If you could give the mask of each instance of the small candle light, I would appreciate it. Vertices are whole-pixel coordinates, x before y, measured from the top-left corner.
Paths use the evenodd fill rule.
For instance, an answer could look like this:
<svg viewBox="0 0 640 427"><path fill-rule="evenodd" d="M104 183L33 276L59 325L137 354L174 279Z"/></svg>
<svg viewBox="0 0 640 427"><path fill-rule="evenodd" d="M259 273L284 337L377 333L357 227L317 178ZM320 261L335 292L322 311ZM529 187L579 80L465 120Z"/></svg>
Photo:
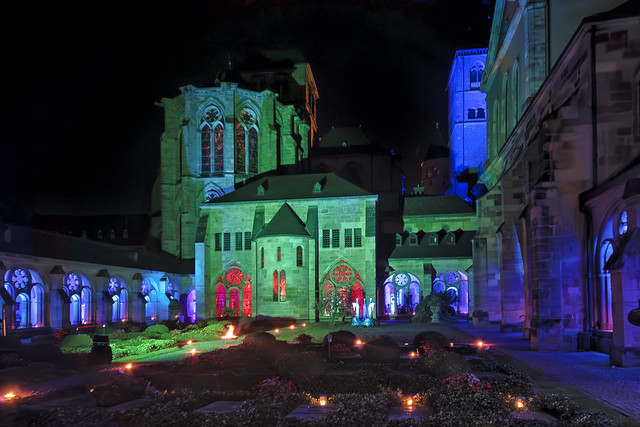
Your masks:
<svg viewBox="0 0 640 427"><path fill-rule="evenodd" d="M10 400L16 397L16 395L12 392L10 392L6 394L5 393L4 397L6 400Z"/></svg>
<svg viewBox="0 0 640 427"><path fill-rule="evenodd" d="M517 397L515 401L515 405L517 410L524 410L525 408L525 402L523 397Z"/></svg>
<svg viewBox="0 0 640 427"><path fill-rule="evenodd" d="M190 353L193 355L191 356L195 355L196 351L196 349L194 348L190 350Z"/></svg>
<svg viewBox="0 0 640 427"><path fill-rule="evenodd" d="M408 346L409 345L407 341L406 343L405 341L404 346Z"/></svg>
<svg viewBox="0 0 640 427"><path fill-rule="evenodd" d="M450 347L454 347L454 343L452 341L450 344Z"/></svg>
<svg viewBox="0 0 640 427"><path fill-rule="evenodd" d="M410 352L409 356L412 358L414 358L416 355L416 353L414 352Z"/></svg>
<svg viewBox="0 0 640 427"><path fill-rule="evenodd" d="M307 326L306 323L303 323L302 326L305 327Z"/></svg>
<svg viewBox="0 0 640 427"><path fill-rule="evenodd" d="M319 398L319 402L320 406L325 406L327 403L327 399L326 395L320 395Z"/></svg>
<svg viewBox="0 0 640 427"><path fill-rule="evenodd" d="M294 325L290 325L290 329L293 329L291 330L295 329Z"/></svg>
<svg viewBox="0 0 640 427"><path fill-rule="evenodd" d="M478 348L482 348L483 344L484 345L483 341L479 340L476 344Z"/></svg>
<svg viewBox="0 0 640 427"><path fill-rule="evenodd" d="M188 340L187 343L189 345L193 344L192 343L192 340Z"/></svg>
<svg viewBox="0 0 640 427"><path fill-rule="evenodd" d="M413 405L413 401L411 397L407 398L406 402L407 406L411 407Z"/></svg>
<svg viewBox="0 0 640 427"><path fill-rule="evenodd" d="M276 334L279 333L279 329L275 329L275 331L274 331Z"/></svg>
<svg viewBox="0 0 640 427"><path fill-rule="evenodd" d="M357 341L356 339L356 345L361 345L362 343L362 341L358 339Z"/></svg>

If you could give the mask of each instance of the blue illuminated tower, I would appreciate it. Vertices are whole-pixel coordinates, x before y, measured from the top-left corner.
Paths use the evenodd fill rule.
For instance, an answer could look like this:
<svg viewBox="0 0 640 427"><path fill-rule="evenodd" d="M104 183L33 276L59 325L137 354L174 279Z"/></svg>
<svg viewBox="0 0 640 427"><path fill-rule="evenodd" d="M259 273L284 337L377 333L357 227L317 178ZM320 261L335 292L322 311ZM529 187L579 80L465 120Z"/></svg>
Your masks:
<svg viewBox="0 0 640 427"><path fill-rule="evenodd" d="M456 195L465 200L473 202L475 198L470 192L477 180L478 175L482 172L482 166L486 158L486 105L485 94L479 91L482 74L484 70L487 53L487 48L472 49L456 51L448 80L449 104L449 140L451 185L447 194Z"/></svg>

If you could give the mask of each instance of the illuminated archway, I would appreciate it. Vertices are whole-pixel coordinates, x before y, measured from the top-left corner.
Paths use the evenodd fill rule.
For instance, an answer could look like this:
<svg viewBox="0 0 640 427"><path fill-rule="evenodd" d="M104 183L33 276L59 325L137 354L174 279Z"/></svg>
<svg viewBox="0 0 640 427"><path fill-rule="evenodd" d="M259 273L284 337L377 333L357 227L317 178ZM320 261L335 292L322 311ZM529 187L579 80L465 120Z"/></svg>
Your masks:
<svg viewBox="0 0 640 427"><path fill-rule="evenodd" d="M440 293L447 292L456 297L456 301L450 305L457 313L464 314L468 314L469 305L468 298L468 278L467 274L461 271L447 271L437 275L432 284L432 291L435 293Z"/></svg>
<svg viewBox="0 0 640 427"><path fill-rule="evenodd" d="M365 295L363 285L363 280L357 271L346 261L342 260L338 262L326 273L322 283L322 315L327 316L331 314L333 308L334 313L344 313L345 316L354 316L352 304L357 301L359 307L360 313L363 313Z"/></svg>
<svg viewBox="0 0 640 427"><path fill-rule="evenodd" d="M187 317L191 323L195 323L196 319L197 309L196 290L194 289L187 294L186 305Z"/></svg>
<svg viewBox="0 0 640 427"><path fill-rule="evenodd" d="M420 300L420 282L416 275L409 272L399 271L391 274L384 282L385 308L385 313L389 315L406 314L412 314Z"/></svg>

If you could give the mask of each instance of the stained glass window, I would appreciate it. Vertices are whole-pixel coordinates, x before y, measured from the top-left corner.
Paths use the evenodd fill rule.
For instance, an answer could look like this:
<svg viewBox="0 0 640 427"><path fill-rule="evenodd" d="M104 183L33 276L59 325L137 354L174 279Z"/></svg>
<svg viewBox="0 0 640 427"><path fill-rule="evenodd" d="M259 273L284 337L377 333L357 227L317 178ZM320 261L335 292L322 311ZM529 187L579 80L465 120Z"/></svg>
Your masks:
<svg viewBox="0 0 640 427"><path fill-rule="evenodd" d="M346 315L348 315L351 311L351 307L349 295L349 291L348 289L344 287L340 287L338 290L338 296L339 298L341 311Z"/></svg>
<svg viewBox="0 0 640 427"><path fill-rule="evenodd" d="M362 315L363 313L364 299L364 294L362 285L358 282L355 282L351 290L351 303L356 302L356 300L359 306L359 311Z"/></svg>
<svg viewBox="0 0 640 427"><path fill-rule="evenodd" d="M240 269L233 267L226 272L225 277L226 281L232 286L237 286L241 284L243 282L244 278L244 274Z"/></svg>
<svg viewBox="0 0 640 427"><path fill-rule="evenodd" d="M244 286L243 291L242 301L243 309L243 316L248 317L252 315L252 288L250 283L248 283Z"/></svg>
<svg viewBox="0 0 640 427"><path fill-rule="evenodd" d="M67 286L70 291L74 291L77 290L80 284L80 280L78 275L74 273L72 273L68 275L67 280Z"/></svg>
<svg viewBox="0 0 640 427"><path fill-rule="evenodd" d="M201 130L201 145L202 173L209 173L211 170L211 130L208 124L205 124Z"/></svg>
<svg viewBox="0 0 640 427"><path fill-rule="evenodd" d="M280 283L279 296L279 300L282 302L286 301L286 278L284 270L283 269L280 273Z"/></svg>
<svg viewBox="0 0 640 427"><path fill-rule="evenodd" d="M618 233L621 235L626 233L628 229L628 218L627 211L623 211L620 217L618 229Z"/></svg>
<svg viewBox="0 0 640 427"><path fill-rule="evenodd" d="M29 281L27 273L22 269L15 269L11 278L13 284L16 289L23 289L27 286ZM77 275L76 277L76 289L77 287ZM69 278L67 282L69 285ZM69 289L74 290L75 289Z"/></svg>
<svg viewBox="0 0 640 427"><path fill-rule="evenodd" d="M261 268L264 268L264 248L261 248L260 260Z"/></svg>
<svg viewBox="0 0 640 427"><path fill-rule="evenodd" d="M330 311L333 297L334 289L330 282L326 282L323 288L322 296L323 300L323 313L326 317L331 314Z"/></svg>
<svg viewBox="0 0 640 427"><path fill-rule="evenodd" d="M258 136L257 131L254 127L249 130L249 173L258 173L258 151L257 147L258 143Z"/></svg>
<svg viewBox="0 0 640 427"><path fill-rule="evenodd" d="M352 270L346 264L342 264L335 267L332 273L332 277L334 281L339 284L345 284L349 282L353 274Z"/></svg>
<svg viewBox="0 0 640 427"><path fill-rule="evenodd" d="M277 261L281 261L281 247L277 247Z"/></svg>
<svg viewBox="0 0 640 427"><path fill-rule="evenodd" d="M119 287L119 282L117 278L115 277L111 277L109 280L108 289L110 294L117 294Z"/></svg>
<svg viewBox="0 0 640 427"><path fill-rule="evenodd" d="M240 296L238 288L234 288L230 290L230 298L229 304L233 314L233 316L239 316L240 301L239 298Z"/></svg>
<svg viewBox="0 0 640 427"><path fill-rule="evenodd" d="M216 315L217 317L221 317L224 309L226 308L226 288L220 283L219 283L216 289Z"/></svg>
<svg viewBox="0 0 640 427"><path fill-rule="evenodd" d="M296 263L297 267L301 267L303 266L303 262L302 255L303 257L302 251L302 247L300 246L298 246L296 250Z"/></svg>
<svg viewBox="0 0 640 427"><path fill-rule="evenodd" d="M236 172L247 172L246 167L246 152L245 129L241 124L236 127L236 157L235 155Z"/></svg>
<svg viewBox="0 0 640 427"><path fill-rule="evenodd" d="M278 301L278 284L279 286L278 279L278 272L275 270L274 269L272 281L273 293L273 302Z"/></svg>
<svg viewBox="0 0 640 427"><path fill-rule="evenodd" d="M223 171L224 162L223 149L223 130L222 125L218 124L214 129L214 171L219 172Z"/></svg>

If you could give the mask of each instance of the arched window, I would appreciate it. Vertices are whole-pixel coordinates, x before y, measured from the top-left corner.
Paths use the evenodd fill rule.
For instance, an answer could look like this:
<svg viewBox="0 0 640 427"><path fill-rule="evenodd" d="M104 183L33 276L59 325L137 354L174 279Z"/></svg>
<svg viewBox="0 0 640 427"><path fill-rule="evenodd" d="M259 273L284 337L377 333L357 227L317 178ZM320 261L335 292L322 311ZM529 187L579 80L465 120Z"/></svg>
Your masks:
<svg viewBox="0 0 640 427"><path fill-rule="evenodd" d="M285 271L281 269L280 273L279 294L279 298L280 302L282 302L286 301L286 280Z"/></svg>
<svg viewBox="0 0 640 427"><path fill-rule="evenodd" d="M239 316L240 298L240 294L238 289L233 287L230 291L230 303L229 305L232 312L235 317Z"/></svg>
<svg viewBox="0 0 640 427"><path fill-rule="evenodd" d="M220 283L216 289L216 317L223 317L223 312L226 307L226 289L224 285Z"/></svg>
<svg viewBox="0 0 640 427"><path fill-rule="evenodd" d="M21 293L16 297L15 302L16 307L15 310L15 325L19 328L24 328L29 326L29 296L25 293Z"/></svg>
<svg viewBox="0 0 640 427"><path fill-rule="evenodd" d="M260 262L261 268L264 268L264 247L261 248L260 257Z"/></svg>
<svg viewBox="0 0 640 427"><path fill-rule="evenodd" d="M274 270L272 278L273 298L274 302L278 301L278 288L279 284L278 280L278 271Z"/></svg>
<svg viewBox="0 0 640 427"><path fill-rule="evenodd" d="M236 172L247 173L246 162L246 152L245 129L241 124L236 127L236 147L235 166Z"/></svg>
<svg viewBox="0 0 640 427"><path fill-rule="evenodd" d="M628 229L628 216L627 211L623 211L620 215L618 226L618 235L622 235L626 233Z"/></svg>
<svg viewBox="0 0 640 427"><path fill-rule="evenodd" d="M119 297L120 307L120 320L124 322L128 320L129 316L128 293L127 289L123 287L120 291Z"/></svg>
<svg viewBox="0 0 640 427"><path fill-rule="evenodd" d="M483 66L479 63L475 63L471 68L470 73L470 81L471 87L478 87L480 84L482 77L483 70Z"/></svg>
<svg viewBox="0 0 640 427"><path fill-rule="evenodd" d="M303 265L303 256L302 247L300 246L298 246L296 250L296 263L297 267L302 267Z"/></svg>
<svg viewBox="0 0 640 427"><path fill-rule="evenodd" d="M80 308L80 304L81 302L79 294L73 294L70 298L70 325L77 325L81 323Z"/></svg>
<svg viewBox="0 0 640 427"><path fill-rule="evenodd" d="M277 247L277 261L281 261L281 247Z"/></svg>
<svg viewBox="0 0 640 427"><path fill-rule="evenodd" d="M409 237L409 245L412 246L418 246L418 238L416 234L412 233Z"/></svg>
<svg viewBox="0 0 640 427"><path fill-rule="evenodd" d="M83 287L81 294L81 320L83 324L87 324L91 323L92 319L92 312L91 307L92 302L91 299L92 295L91 294L91 290L87 287Z"/></svg>
<svg viewBox="0 0 640 427"><path fill-rule="evenodd" d="M597 311L596 316L596 325L597 329L608 330L613 330L612 311L612 293L610 272L604 268L614 251L614 248L611 240L606 240L602 245L600 249L600 257L599 286L596 292L597 301L596 306Z"/></svg>
<svg viewBox="0 0 640 427"><path fill-rule="evenodd" d="M224 158L223 145L224 147L223 138L223 128L221 124L217 124L214 129L214 172L222 172L224 168Z"/></svg>
<svg viewBox="0 0 640 427"><path fill-rule="evenodd" d="M258 135L256 127L252 127L249 131L249 173L258 173Z"/></svg>
<svg viewBox="0 0 640 427"><path fill-rule="evenodd" d="M243 289L243 297L242 301L243 311L243 316L247 317L252 315L252 287L250 283L246 283Z"/></svg>
<svg viewBox="0 0 640 427"><path fill-rule="evenodd" d="M196 303L196 290L194 289L187 294L186 303L186 311L187 317L191 323L195 323L196 321L197 306Z"/></svg>
<svg viewBox="0 0 640 427"><path fill-rule="evenodd" d="M119 295L114 295L110 298L112 298L112 312L111 321L115 323L120 321L120 306Z"/></svg>
<svg viewBox="0 0 640 427"><path fill-rule="evenodd" d="M508 114L509 118L509 128L511 129L515 128L515 126L519 118L519 113L518 109L519 101L519 93L518 89L519 69L518 61L515 61L512 69L509 88L510 96L508 103L509 110Z"/></svg>
<svg viewBox="0 0 640 427"><path fill-rule="evenodd" d="M30 301L31 306L30 321L32 327L39 327L44 326L44 293L42 288L38 285L34 285L31 287L30 296L31 296Z"/></svg>
<svg viewBox="0 0 640 427"><path fill-rule="evenodd" d="M209 125L205 124L201 130L201 170L203 174L207 174L211 172L211 129Z"/></svg>
<svg viewBox="0 0 640 427"><path fill-rule="evenodd" d="M474 109L468 109L468 119L475 119L476 117L476 110Z"/></svg>

